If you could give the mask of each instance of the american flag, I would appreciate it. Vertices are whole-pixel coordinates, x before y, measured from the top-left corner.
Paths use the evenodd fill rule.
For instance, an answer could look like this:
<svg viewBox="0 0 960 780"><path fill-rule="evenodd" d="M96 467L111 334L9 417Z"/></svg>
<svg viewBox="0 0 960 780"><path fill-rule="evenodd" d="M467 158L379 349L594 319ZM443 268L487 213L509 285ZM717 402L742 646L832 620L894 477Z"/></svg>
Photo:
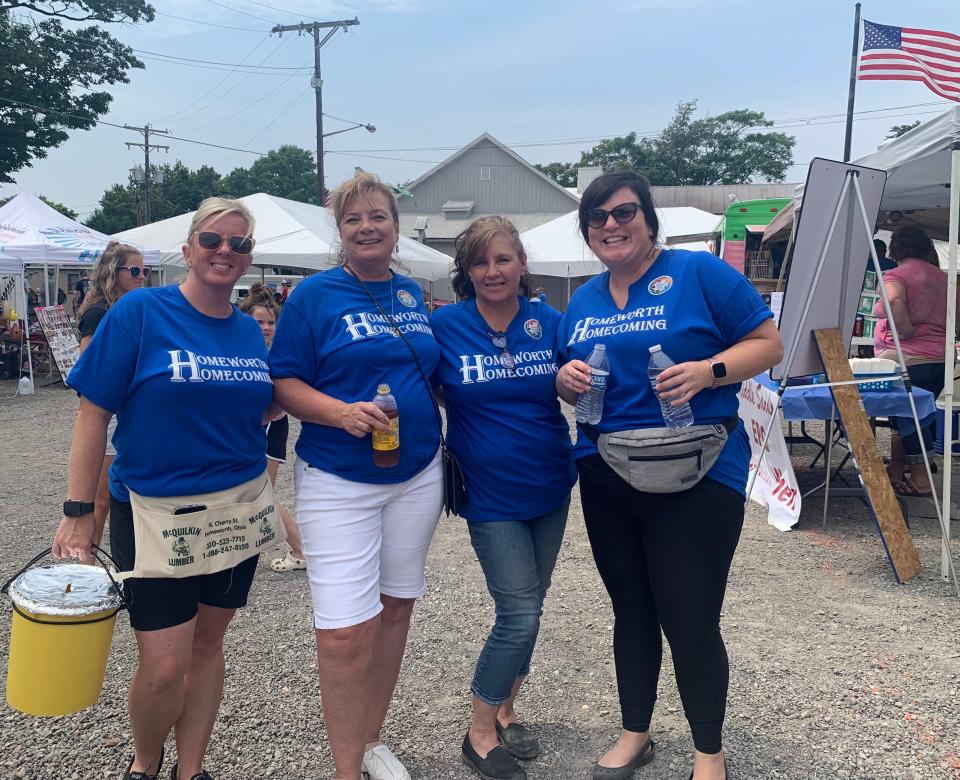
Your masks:
<svg viewBox="0 0 960 780"><path fill-rule="evenodd" d="M858 78L862 80L907 80L923 82L930 90L944 98L960 102L960 35L934 30L883 25L864 20L864 43L859 65Z"/></svg>

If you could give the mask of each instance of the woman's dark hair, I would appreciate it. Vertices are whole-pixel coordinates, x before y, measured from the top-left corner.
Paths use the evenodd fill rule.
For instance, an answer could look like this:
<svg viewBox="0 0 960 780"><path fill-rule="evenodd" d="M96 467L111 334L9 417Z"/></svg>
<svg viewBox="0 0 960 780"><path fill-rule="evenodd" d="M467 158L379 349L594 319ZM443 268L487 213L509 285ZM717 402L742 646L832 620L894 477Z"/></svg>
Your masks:
<svg viewBox="0 0 960 780"><path fill-rule="evenodd" d="M261 307L266 309L272 313L275 319L279 317L279 308L275 302L273 291L268 287L258 282L251 285L247 295L240 303L238 308L243 312L252 315L255 308Z"/></svg>
<svg viewBox="0 0 960 780"><path fill-rule="evenodd" d="M889 257L898 262L910 258L920 259L940 267L933 243L925 231L917 226L909 225L897 229L893 232L889 247Z"/></svg>
<svg viewBox="0 0 960 780"><path fill-rule="evenodd" d="M454 291L459 299L467 299L475 296L476 292L474 286L469 277L470 266L475 260L484 256L491 241L498 235L505 235L509 240L520 261L526 262L526 254L517 229L510 220L500 216L489 216L476 219L455 239L454 267L450 277ZM519 284L519 294L529 298L531 287L529 273L524 269Z"/></svg>
<svg viewBox="0 0 960 780"><path fill-rule="evenodd" d="M627 187L636 195L648 227L651 232L650 237L653 244L657 243L659 232L659 222L656 212L656 206L651 193L648 179L643 175L631 170L623 170L603 174L590 183L581 198L579 209L579 227L584 240L589 244L589 228L587 220L588 212L603 205L613 194L622 188Z"/></svg>

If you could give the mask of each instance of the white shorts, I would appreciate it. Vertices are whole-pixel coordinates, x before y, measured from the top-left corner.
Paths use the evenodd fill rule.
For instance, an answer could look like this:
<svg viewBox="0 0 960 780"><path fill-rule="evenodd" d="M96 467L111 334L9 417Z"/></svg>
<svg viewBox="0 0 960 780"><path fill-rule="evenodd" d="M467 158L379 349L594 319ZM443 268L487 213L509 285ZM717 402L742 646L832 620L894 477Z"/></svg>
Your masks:
<svg viewBox="0 0 960 780"><path fill-rule="evenodd" d="M358 625L382 612L381 594L404 599L418 598L426 591L425 562L442 507L442 467L439 452L432 462L418 474L405 482L385 485L354 482L309 466L297 457L294 472L296 495L296 522L300 532L311 590L316 629L333 629Z"/></svg>

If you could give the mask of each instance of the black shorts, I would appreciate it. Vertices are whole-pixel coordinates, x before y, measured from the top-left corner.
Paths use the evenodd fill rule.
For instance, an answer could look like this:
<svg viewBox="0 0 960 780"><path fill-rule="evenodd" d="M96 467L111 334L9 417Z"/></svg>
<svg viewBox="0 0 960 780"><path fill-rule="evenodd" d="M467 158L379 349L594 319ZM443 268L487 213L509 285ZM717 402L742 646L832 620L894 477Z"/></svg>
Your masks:
<svg viewBox="0 0 960 780"><path fill-rule="evenodd" d="M284 415L281 419L270 422L266 427L266 453L268 458L282 463L286 462L288 436L289 432L289 423L288 416Z"/></svg>
<svg viewBox="0 0 960 780"><path fill-rule="evenodd" d="M198 614L198 604L227 609L234 609L246 606L259 556L255 555L232 568L217 573L180 578L129 578L124 583L124 593L128 603L130 624L136 631L150 631L173 627L188 622ZM134 569L135 549L132 508L130 502L122 502L111 496L109 526L111 552L120 572Z"/></svg>

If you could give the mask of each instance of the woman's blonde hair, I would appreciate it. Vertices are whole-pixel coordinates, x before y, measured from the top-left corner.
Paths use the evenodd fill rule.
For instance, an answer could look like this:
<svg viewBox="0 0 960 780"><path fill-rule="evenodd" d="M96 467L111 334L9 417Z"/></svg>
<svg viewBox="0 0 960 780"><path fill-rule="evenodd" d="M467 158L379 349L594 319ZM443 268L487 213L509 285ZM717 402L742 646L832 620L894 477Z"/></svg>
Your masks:
<svg viewBox="0 0 960 780"><path fill-rule="evenodd" d="M129 256L134 255L142 258L142 252L136 247L111 240L99 257L91 275L91 287L84 299L80 310L81 314L96 302L103 302L108 308L116 302L119 296L116 290L117 269L123 265Z"/></svg>
<svg viewBox="0 0 960 780"><path fill-rule="evenodd" d="M509 239L519 259L526 263L527 256L517 229L509 219L501 216L489 216L476 219L455 239L455 249L454 266L451 276L452 286L458 298L465 299L474 297L476 292L469 275L470 266L476 259L484 257L491 241L498 235L503 235ZM531 290L531 279L525 267L519 283L519 294L528 298Z"/></svg>
<svg viewBox="0 0 960 780"><path fill-rule="evenodd" d="M210 197L201 202L194 214L189 227L189 231L186 238L187 244L198 230L201 224L211 218L218 218L233 213L239 214L247 223L246 237L252 237L255 229L255 221L253 215L244 203L238 200L219 197Z"/></svg>
<svg viewBox="0 0 960 780"><path fill-rule="evenodd" d="M357 198L362 197L369 200L371 195L377 193L383 195L387 202L390 213L399 233L399 215L394 194L391 189L375 175L359 170L352 178L344 182L331 192L327 202L329 207L333 213L338 229L352 201ZM394 256L390 263L395 267L405 272L409 270ZM347 256L341 247L338 257L338 264L342 266L347 264Z"/></svg>

